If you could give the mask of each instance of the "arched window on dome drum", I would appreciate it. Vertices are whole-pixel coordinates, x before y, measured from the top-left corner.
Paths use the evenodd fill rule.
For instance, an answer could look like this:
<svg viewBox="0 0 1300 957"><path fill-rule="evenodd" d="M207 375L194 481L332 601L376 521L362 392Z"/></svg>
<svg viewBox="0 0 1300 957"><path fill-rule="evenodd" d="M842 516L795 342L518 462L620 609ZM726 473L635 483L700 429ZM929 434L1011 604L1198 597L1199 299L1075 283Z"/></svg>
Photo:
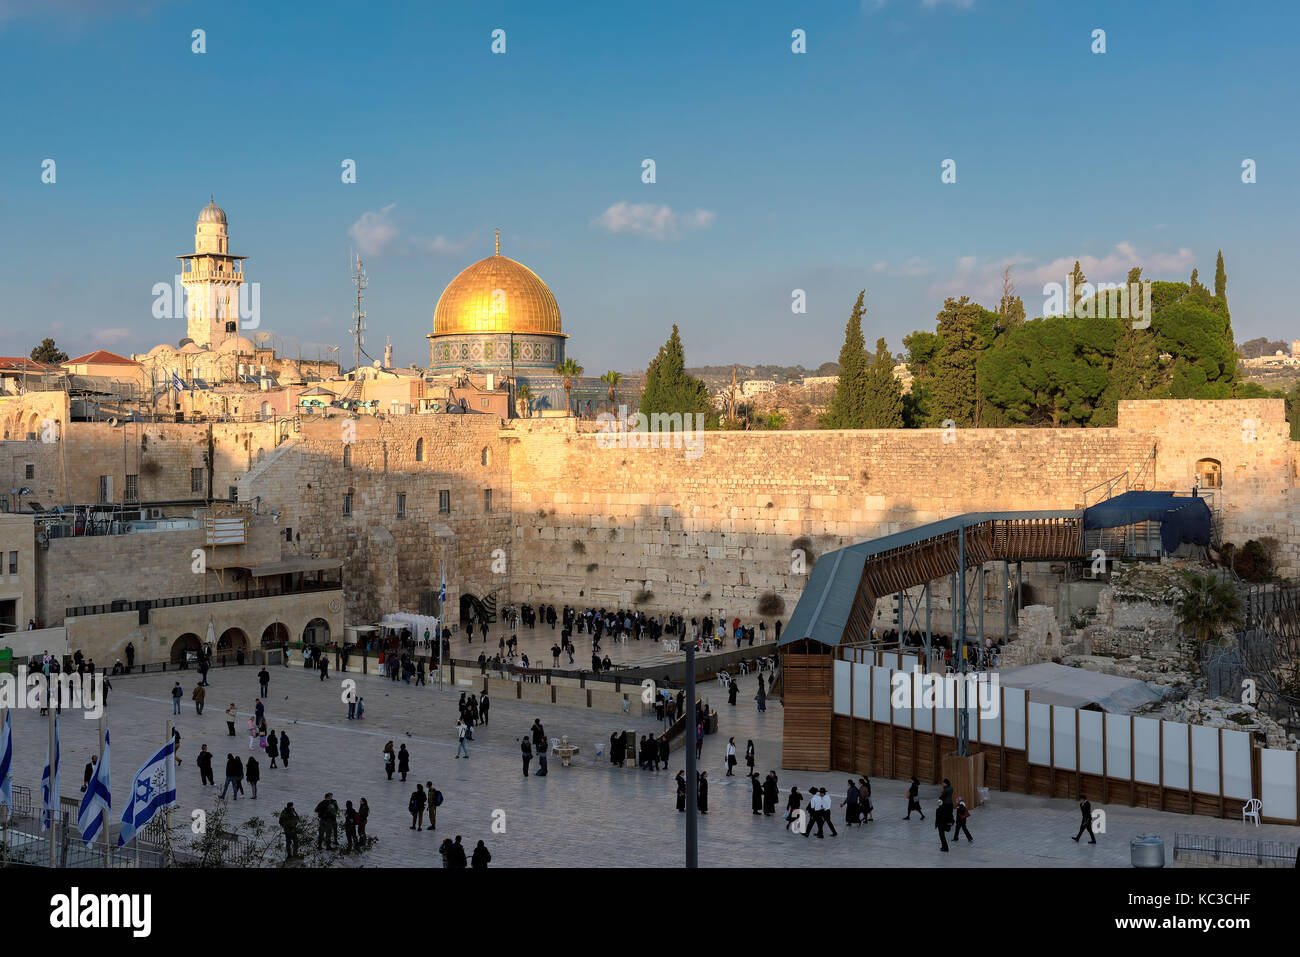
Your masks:
<svg viewBox="0 0 1300 957"><path fill-rule="evenodd" d="M423 438L418 438L415 447L415 460L418 462L424 462L424 442Z"/></svg>
<svg viewBox="0 0 1300 957"><path fill-rule="evenodd" d="M1218 460L1211 458L1203 458L1196 463L1196 476L1199 486L1205 488L1222 488L1222 469L1221 464Z"/></svg>

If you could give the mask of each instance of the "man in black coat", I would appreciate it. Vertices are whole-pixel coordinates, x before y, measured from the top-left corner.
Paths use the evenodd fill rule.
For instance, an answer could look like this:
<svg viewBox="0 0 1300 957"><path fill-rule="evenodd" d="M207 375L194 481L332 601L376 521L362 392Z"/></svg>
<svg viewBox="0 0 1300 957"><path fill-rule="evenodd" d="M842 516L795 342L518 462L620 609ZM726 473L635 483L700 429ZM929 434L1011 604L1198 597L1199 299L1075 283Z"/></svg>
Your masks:
<svg viewBox="0 0 1300 957"><path fill-rule="evenodd" d="M1095 835L1092 828L1092 811L1091 806L1085 795L1081 794L1079 804L1081 815L1081 821L1079 829L1073 839L1077 843L1085 831L1089 834L1091 844L1096 844Z"/></svg>
<svg viewBox="0 0 1300 957"><path fill-rule="evenodd" d="M196 757L196 762L201 774L201 785L215 785L212 767L212 763L213 755L207 750L207 746L205 743Z"/></svg>
<svg viewBox="0 0 1300 957"><path fill-rule="evenodd" d="M523 776L527 779L529 772L529 767L532 757L532 751L529 738L521 739L522 769Z"/></svg>
<svg viewBox="0 0 1300 957"><path fill-rule="evenodd" d="M935 821L935 826L939 833L941 842L941 852L948 852L949 848L946 837L946 834L951 827L953 814L952 809L950 806L940 801L936 812Z"/></svg>

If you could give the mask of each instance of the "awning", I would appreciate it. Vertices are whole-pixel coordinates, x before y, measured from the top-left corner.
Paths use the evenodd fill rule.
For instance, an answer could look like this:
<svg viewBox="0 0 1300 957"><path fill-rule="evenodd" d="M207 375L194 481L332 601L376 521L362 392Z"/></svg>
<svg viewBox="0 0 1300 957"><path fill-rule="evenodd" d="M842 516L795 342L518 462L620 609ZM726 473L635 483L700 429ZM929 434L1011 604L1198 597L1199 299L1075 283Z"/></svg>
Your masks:
<svg viewBox="0 0 1300 957"><path fill-rule="evenodd" d="M1211 542L1211 514L1207 501L1198 497L1175 497L1172 491L1129 491L1088 508L1084 512L1084 530L1120 527L1149 521L1160 522L1162 547L1166 553L1173 553L1183 542L1207 547Z"/></svg>
<svg viewBox="0 0 1300 957"><path fill-rule="evenodd" d="M284 574L303 573L331 570L341 570L343 564L342 560L297 558L274 563L252 566L235 566L247 569L252 577L257 578L271 577Z"/></svg>
<svg viewBox="0 0 1300 957"><path fill-rule="evenodd" d="M998 675L1003 686L1028 690L1030 701L1078 709L1099 710L1114 714L1129 714L1142 707L1162 700L1162 695L1142 680L1109 675L1078 668L1046 662L1022 667L1003 670Z"/></svg>

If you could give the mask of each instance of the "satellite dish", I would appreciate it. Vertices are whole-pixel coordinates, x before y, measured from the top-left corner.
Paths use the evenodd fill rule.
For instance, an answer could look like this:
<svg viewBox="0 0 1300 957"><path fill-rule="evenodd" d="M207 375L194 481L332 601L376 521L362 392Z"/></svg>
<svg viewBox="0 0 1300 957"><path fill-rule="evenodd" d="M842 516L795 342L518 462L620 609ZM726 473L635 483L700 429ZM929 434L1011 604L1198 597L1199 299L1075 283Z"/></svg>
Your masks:
<svg viewBox="0 0 1300 957"><path fill-rule="evenodd" d="M118 421L115 417L111 417L108 421L109 427L115 427L118 425Z"/></svg>

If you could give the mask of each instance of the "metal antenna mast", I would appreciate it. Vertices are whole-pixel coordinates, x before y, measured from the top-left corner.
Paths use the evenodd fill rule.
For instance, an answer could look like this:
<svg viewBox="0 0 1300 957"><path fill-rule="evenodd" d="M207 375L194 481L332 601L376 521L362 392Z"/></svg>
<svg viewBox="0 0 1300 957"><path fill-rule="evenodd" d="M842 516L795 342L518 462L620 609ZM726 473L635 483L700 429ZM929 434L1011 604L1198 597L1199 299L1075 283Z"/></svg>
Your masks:
<svg viewBox="0 0 1300 957"><path fill-rule="evenodd" d="M366 314L362 308L363 298L363 291L367 286L367 278L363 267L361 258L357 256L353 279L356 290L356 305L354 311L354 373L360 366L360 359L362 354L363 336Z"/></svg>

